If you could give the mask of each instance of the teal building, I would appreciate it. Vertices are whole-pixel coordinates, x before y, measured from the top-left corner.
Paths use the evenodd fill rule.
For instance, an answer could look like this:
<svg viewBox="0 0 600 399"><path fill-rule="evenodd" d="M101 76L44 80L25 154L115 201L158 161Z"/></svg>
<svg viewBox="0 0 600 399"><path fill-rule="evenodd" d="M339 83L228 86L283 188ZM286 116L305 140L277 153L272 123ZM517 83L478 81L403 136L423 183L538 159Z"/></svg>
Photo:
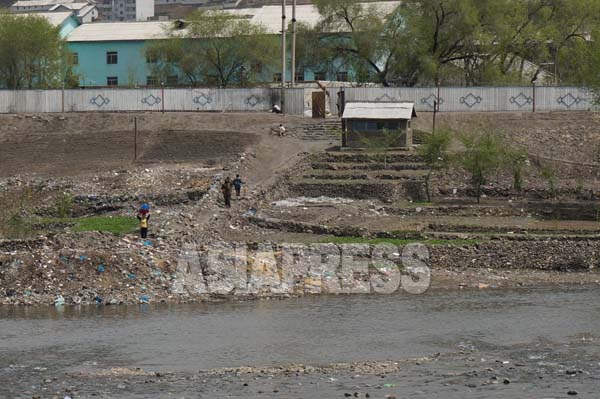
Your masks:
<svg viewBox="0 0 600 399"><path fill-rule="evenodd" d="M80 86L87 87L123 86L129 87L158 86L162 83L168 86L185 85L189 84L184 76L175 75L164 77L162 82L152 75L153 66L146 56L146 49L151 41L169 38L174 21L148 21L144 22L115 22L82 24L67 35L67 40L70 51L74 54L77 61L74 72L80 77ZM250 19L253 23L262 26L273 35L278 35L281 28L281 6L264 6L255 8L229 10L228 12ZM327 71L296 70L295 82L312 81L347 81L352 79L352 71L342 65L335 65ZM297 21L314 26L320 19L320 15L314 5L298 5ZM266 66L260 80L266 83L281 81L281 73L274 68ZM386 15L398 6L399 2L390 2L368 3L381 8L382 15ZM286 80L291 81L291 75L288 67Z"/></svg>

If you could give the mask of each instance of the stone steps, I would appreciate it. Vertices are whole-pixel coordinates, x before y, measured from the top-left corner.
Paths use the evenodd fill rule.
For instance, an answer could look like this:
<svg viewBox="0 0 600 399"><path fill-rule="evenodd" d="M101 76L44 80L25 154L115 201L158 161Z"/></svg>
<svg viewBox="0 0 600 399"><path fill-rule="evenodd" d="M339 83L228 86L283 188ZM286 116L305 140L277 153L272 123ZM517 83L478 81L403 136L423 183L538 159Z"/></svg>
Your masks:
<svg viewBox="0 0 600 399"><path fill-rule="evenodd" d="M341 122L338 120L322 120L316 123L299 126L289 130L297 137L308 140L341 140Z"/></svg>
<svg viewBox="0 0 600 399"><path fill-rule="evenodd" d="M312 162L311 165L313 169L318 170L349 171L353 170L356 171L379 171L383 172L392 171L398 171L417 170L422 171L427 170L427 166L423 163L405 162L385 163L381 162L361 163L341 162L337 163L319 162Z"/></svg>
<svg viewBox="0 0 600 399"><path fill-rule="evenodd" d="M380 180L384 181L395 180L416 179L420 179L428 172L420 170L405 170L393 171L389 170L383 171L372 171L350 170L331 171L329 170L313 170L307 172L304 176L305 179L327 180L366 180L373 181Z"/></svg>
<svg viewBox="0 0 600 399"><path fill-rule="evenodd" d="M315 156L312 162L343 163L362 163L367 164L375 162L380 163L422 163L422 158L417 154L408 150L406 151L395 151L386 153L360 152L329 152Z"/></svg>
<svg viewBox="0 0 600 399"><path fill-rule="evenodd" d="M365 200L376 199L385 202L392 202L401 198L416 201L422 201L425 199L424 186L420 178L406 178L401 180L361 179L301 179L291 182L289 188L294 195L310 197L319 197L323 196L347 198Z"/></svg>

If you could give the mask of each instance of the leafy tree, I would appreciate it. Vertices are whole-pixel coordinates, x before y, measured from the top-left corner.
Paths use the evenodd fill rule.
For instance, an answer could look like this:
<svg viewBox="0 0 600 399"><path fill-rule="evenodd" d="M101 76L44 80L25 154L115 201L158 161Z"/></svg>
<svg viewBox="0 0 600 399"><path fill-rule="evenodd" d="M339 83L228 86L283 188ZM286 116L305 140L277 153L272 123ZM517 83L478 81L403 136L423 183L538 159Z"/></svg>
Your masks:
<svg viewBox="0 0 600 399"><path fill-rule="evenodd" d="M228 87L236 83L242 85L248 84L264 73L263 68L266 64L273 66L272 60L277 59L277 38L267 33L265 28L230 14L218 11L196 11L188 16L184 27L174 24L170 33L170 38L150 45L147 49L147 57L157 61L153 68L153 73L164 82L168 76L181 73L192 86L204 85Z"/></svg>
<svg viewBox="0 0 600 399"><path fill-rule="evenodd" d="M382 18L381 11L376 5L369 6L358 0L316 0L315 4L321 14L322 18L317 30L317 42L312 42L312 47L318 51L322 60L331 65L337 65L345 69L354 71L353 79L359 81L364 80L375 81L386 86L391 86L390 72L395 61L400 59L398 52L401 48L399 44L406 44L401 35L402 31L400 21L394 18L394 11L390 16ZM309 53L307 58L316 59L314 55Z"/></svg>
<svg viewBox="0 0 600 399"><path fill-rule="evenodd" d="M527 160L527 153L524 149L509 148L504 151L502 155L505 164L511 170L513 178L513 189L517 191L521 191L523 187L523 177L522 175L523 169Z"/></svg>
<svg viewBox="0 0 600 399"><path fill-rule="evenodd" d="M471 186L479 204L482 192L482 188L486 183L489 175L493 173L501 164L501 140L496 136L489 133L484 134L472 134L464 135L461 139L465 149L459 158L460 163L471 175Z"/></svg>
<svg viewBox="0 0 600 399"><path fill-rule="evenodd" d="M552 167L548 166L547 166L542 169L540 176L546 180L550 194L551 198L555 199L556 195L556 175L555 171Z"/></svg>
<svg viewBox="0 0 600 399"><path fill-rule="evenodd" d="M451 139L450 134L447 130L439 130L425 136L421 145L418 150L419 155L423 158L423 160L428 167L428 172L425 178L426 193L428 202L432 201L431 200L430 180L433 172L442 169L447 165L449 160L448 149Z"/></svg>
<svg viewBox="0 0 600 399"><path fill-rule="evenodd" d="M588 84L595 81L600 88L600 77L595 67L600 60L600 41L592 39L600 34L600 3L596 0L405 0L387 16L382 16L380 11L357 0L314 0L323 19L315 31L320 35L311 34L311 43L320 57L305 56L310 59L327 60L330 65L342 65L355 71L354 80L363 79L380 83L386 86L396 85L407 86L441 83L474 85L491 84L528 84L543 69L551 73L556 72L561 82L573 84Z"/></svg>
<svg viewBox="0 0 600 399"><path fill-rule="evenodd" d="M59 30L51 25L45 18L32 15L25 16L16 14L0 13L0 86L12 89L27 88L45 88L60 87L64 81L66 68L62 42L59 36Z"/></svg>

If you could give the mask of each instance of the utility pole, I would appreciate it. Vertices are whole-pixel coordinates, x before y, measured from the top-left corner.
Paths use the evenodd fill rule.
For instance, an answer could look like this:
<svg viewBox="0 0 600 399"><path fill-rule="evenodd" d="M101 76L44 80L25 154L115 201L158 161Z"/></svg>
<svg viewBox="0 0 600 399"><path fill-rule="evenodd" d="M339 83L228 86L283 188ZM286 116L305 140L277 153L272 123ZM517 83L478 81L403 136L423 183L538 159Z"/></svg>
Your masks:
<svg viewBox="0 0 600 399"><path fill-rule="evenodd" d="M433 119L433 123L432 132L435 133L436 129L436 121L437 113L439 112L440 102L440 83L439 79L440 78L436 79L437 91L436 99L434 100Z"/></svg>
<svg viewBox="0 0 600 399"><path fill-rule="evenodd" d="M291 64L292 62L291 69L291 85L292 89L295 85L296 81L296 38L297 33L296 24L296 0L293 0L292 5L292 49Z"/></svg>
<svg viewBox="0 0 600 399"><path fill-rule="evenodd" d="M281 87L281 110L284 115L285 113L285 97L286 75L286 33L287 29L286 22L286 0L282 0L282 61Z"/></svg>
<svg viewBox="0 0 600 399"><path fill-rule="evenodd" d="M137 136L138 132L137 125L137 117L134 117L134 162L137 161Z"/></svg>

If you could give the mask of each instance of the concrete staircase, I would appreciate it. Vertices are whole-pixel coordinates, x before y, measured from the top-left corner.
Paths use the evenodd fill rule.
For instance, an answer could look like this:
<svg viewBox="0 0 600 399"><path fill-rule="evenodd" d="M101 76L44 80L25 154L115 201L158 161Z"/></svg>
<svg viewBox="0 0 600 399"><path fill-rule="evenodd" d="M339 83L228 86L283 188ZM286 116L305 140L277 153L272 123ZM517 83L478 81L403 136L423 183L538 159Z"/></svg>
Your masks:
<svg viewBox="0 0 600 399"><path fill-rule="evenodd" d="M335 141L341 143L341 121L335 117L334 119L314 120L314 123L312 123L296 127L291 130L292 134L296 135L296 136L305 140L312 140Z"/></svg>

